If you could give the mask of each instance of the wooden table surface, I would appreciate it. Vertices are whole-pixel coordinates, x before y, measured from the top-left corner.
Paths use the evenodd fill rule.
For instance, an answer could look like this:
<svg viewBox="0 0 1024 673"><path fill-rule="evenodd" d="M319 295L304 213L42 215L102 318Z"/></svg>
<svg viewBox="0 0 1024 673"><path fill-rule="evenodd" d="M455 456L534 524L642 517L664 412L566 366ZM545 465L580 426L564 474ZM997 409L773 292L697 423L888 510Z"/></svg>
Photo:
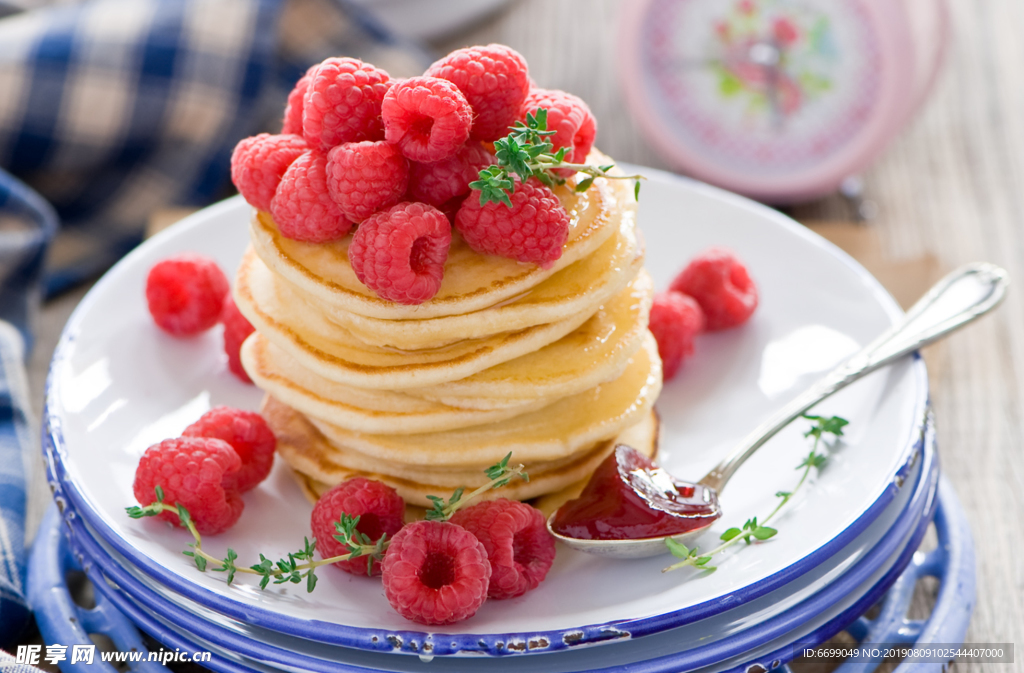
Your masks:
<svg viewBox="0 0 1024 673"><path fill-rule="evenodd" d="M1024 39L1024 4L1019 0L949 0L954 35L945 66L930 101L903 134L865 174L865 196L877 206L877 215L868 225L879 237L883 254L893 261L932 255L947 269L977 259L998 263L1024 283ZM971 328L952 336L944 347L940 373L931 380L942 465L973 521L977 558L978 600L967 641L1024 643L1024 398L1019 384L1024 378L1024 304L1016 287L999 311ZM520 0L477 27L437 45L439 52L475 43L503 42L522 52L538 85L574 92L588 102L599 122L598 146L618 160L662 168L668 168L641 135L626 109L615 73L618 11L628 11L629 3L619 0ZM37 396L41 395L46 366L61 327L81 292L45 307L30 374ZM789 212L800 220L847 220L852 216L847 202L838 195L794 208ZM48 495L39 477L30 515L37 520ZM992 665L956 664L958 672L990 670ZM1017 663L997 670L1024 670L1024 652L1017 652ZM925 602L934 584L920 592Z"/></svg>

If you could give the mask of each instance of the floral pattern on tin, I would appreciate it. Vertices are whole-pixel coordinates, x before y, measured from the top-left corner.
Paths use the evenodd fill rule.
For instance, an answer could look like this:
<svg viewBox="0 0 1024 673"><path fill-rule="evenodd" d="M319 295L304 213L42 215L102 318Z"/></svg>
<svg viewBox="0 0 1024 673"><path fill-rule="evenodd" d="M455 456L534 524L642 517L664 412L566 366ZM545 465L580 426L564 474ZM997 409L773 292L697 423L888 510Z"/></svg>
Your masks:
<svg viewBox="0 0 1024 673"><path fill-rule="evenodd" d="M742 102L748 115L769 118L773 126L780 128L806 105L829 91L833 85L833 71L839 57L829 18L823 14L776 0L737 0L726 15L715 23L712 53L708 63L717 75L719 95L724 99Z"/></svg>

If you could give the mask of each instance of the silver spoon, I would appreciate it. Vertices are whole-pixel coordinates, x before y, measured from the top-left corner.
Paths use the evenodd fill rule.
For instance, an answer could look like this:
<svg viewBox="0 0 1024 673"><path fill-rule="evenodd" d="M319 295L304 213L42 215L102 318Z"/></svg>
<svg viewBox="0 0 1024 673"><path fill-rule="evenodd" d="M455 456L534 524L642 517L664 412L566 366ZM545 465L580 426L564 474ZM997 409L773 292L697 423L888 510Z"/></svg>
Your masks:
<svg viewBox="0 0 1024 673"><path fill-rule="evenodd" d="M863 349L846 360L752 431L714 468L695 485L705 502L717 502L717 496L740 466L773 436L795 419L821 401L875 370L942 338L995 308L1004 298L1009 282L1006 270L990 263L975 263L961 267L940 280L905 314L904 318ZM571 538L556 533L551 526L554 514L548 519L547 528L555 538L575 549L593 554L622 558L640 558L666 553L665 537L615 540L594 540ZM672 537L683 543L701 534L715 522L717 516L701 527Z"/></svg>

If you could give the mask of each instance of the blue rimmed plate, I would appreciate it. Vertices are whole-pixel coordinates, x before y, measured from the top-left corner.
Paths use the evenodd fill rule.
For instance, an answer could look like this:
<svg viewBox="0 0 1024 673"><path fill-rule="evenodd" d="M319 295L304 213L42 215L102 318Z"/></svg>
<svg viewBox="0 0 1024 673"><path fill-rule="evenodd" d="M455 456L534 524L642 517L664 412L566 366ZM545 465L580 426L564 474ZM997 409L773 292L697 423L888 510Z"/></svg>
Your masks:
<svg viewBox="0 0 1024 673"><path fill-rule="evenodd" d="M757 600L702 621L608 648L553 653L526 658L510 657L490 660L486 668L494 673L520 673L540 667L552 673L615 666L633 666L655 658L667 658L679 671L738 656L761 646L816 619L836 604L848 600L868 579L890 569L908 545L916 546L914 533L931 518L938 475L932 432L899 496L868 530L831 560L793 582ZM200 635L212 646L275 666L292 666L311 671L387 670L408 673L427 673L431 666L411 657L399 657L314 643L227 620L178 597L124 564L124 560L91 533L69 507L65 511L75 545L92 577L103 587L115 586L121 595L112 595L112 601L131 601L125 609L146 612L165 628ZM445 662L446 671L475 670L481 663L478 659L458 658Z"/></svg>
<svg viewBox="0 0 1024 673"><path fill-rule="evenodd" d="M142 292L146 272L159 258L188 249L210 254L228 270L236 266L246 242L248 208L236 198L202 211L141 246L100 281L71 318L56 353L48 384L46 421L53 448L51 469L62 478L66 497L99 538L155 581L211 610L268 630L359 649L439 654L481 652L496 655L620 641L689 624L753 601L813 570L864 532L893 500L920 445L925 424L927 381L922 361L908 359L869 376L823 404L822 413L837 413L851 420L847 437L813 484L780 516L778 544L762 545L757 554L735 554L699 583L659 574L664 558L624 563L562 550L542 588L513 601L489 602L470 621L427 631L400 618L385 602L378 582L336 573L323 573L315 594L291 585L264 592L244 582L228 588L217 574L198 574L181 554L189 535L152 520L134 521L124 515L138 458L148 445L178 433L213 404L256 408L260 393L227 374L217 331L189 340L175 340L160 333L147 314ZM696 356L666 389L658 405L663 421L660 462L682 477L703 475L750 428L804 388L811 379L888 327L901 312L875 280L845 254L776 212L722 191L647 169L639 219L647 239L648 267L662 287L690 256L711 245L728 245L746 261L760 288L761 304L753 319L740 329L699 337ZM282 555L298 547L308 528L309 506L281 464L267 482L246 496L246 511L235 528L206 542L211 550L233 547L242 559ZM807 445L796 425L774 439L735 477L721 497L726 517L701 543L710 545L722 529L773 507L775 491L791 486Z"/></svg>

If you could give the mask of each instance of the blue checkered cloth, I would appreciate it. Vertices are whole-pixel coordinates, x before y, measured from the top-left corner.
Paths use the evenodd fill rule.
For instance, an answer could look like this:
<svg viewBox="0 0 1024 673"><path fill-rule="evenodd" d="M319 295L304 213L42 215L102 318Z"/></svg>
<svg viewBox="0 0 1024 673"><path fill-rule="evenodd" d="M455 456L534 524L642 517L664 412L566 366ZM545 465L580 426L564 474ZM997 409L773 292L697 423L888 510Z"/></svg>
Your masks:
<svg viewBox="0 0 1024 673"><path fill-rule="evenodd" d="M79 4L31 11L0 20L0 167L32 186L57 209L62 231L48 261L47 292L58 292L104 270L140 241L149 215L163 206L201 206L228 194L230 152L239 139L266 129L277 131L287 91L309 65L342 50L383 66L409 61L408 51L352 17L337 0L93 0Z"/></svg>
<svg viewBox="0 0 1024 673"><path fill-rule="evenodd" d="M30 473L32 451L37 451L37 436L34 430L28 389L22 364L23 342L20 333L9 323L0 320L0 511L0 623L0 647L8 646L22 633L30 615L30 610L25 598L26 551L24 547L27 477Z"/></svg>
<svg viewBox="0 0 1024 673"><path fill-rule="evenodd" d="M239 139L263 131L279 132L284 101L292 85L310 65L330 55L350 55L375 63L398 77L421 73L430 56L421 49L390 37L361 9L345 0L83 0L24 11L0 19L0 322L0 381L0 647L18 633L27 616L23 597L26 464L38 443L27 429L32 423L20 360L31 345L31 316L42 295L56 293L99 274L142 240L149 216L161 208L201 206L230 194L230 154Z"/></svg>
<svg viewBox="0 0 1024 673"><path fill-rule="evenodd" d="M0 650L0 672L5 673L40 673L40 669L27 665L18 663L14 656L7 652Z"/></svg>

